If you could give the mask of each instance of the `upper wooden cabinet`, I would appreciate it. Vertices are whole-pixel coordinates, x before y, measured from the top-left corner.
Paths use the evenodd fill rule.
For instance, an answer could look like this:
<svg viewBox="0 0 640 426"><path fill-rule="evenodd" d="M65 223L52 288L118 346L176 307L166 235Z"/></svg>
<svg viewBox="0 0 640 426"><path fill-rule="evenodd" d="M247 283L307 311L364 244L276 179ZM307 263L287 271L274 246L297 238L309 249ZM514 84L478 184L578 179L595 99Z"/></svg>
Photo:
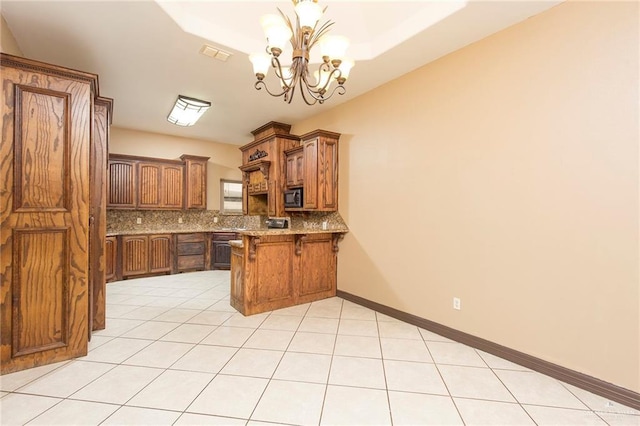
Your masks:
<svg viewBox="0 0 640 426"><path fill-rule="evenodd" d="M202 157L183 155L180 160L174 160L116 154L109 154L108 207L114 209L160 209L169 210L192 209L206 209L206 166L208 157Z"/></svg>
<svg viewBox="0 0 640 426"><path fill-rule="evenodd" d="M138 177L139 181L138 190L138 209L182 209L184 165L178 161L167 161L167 163L158 161L147 161L138 163Z"/></svg>
<svg viewBox="0 0 640 426"><path fill-rule="evenodd" d="M292 149L285 151L285 159L286 169L285 173L286 181L286 186L289 188L293 188L302 187L304 183L304 157L303 146L299 146Z"/></svg>
<svg viewBox="0 0 640 426"><path fill-rule="evenodd" d="M285 186L285 161L284 152L300 145L300 140L298 136L289 133L291 125L275 122L270 122L251 132L254 136L254 141L241 147L242 155L242 164L239 169L243 172L243 213L253 215L284 216L284 203L282 191Z"/></svg>
<svg viewBox="0 0 640 426"><path fill-rule="evenodd" d="M137 177L136 162L131 160L121 159L111 153L108 160L107 203L107 208L133 209L137 207L137 194L136 187Z"/></svg>
<svg viewBox="0 0 640 426"><path fill-rule="evenodd" d="M320 211L337 211L338 207L338 146L339 134L322 130L318 130L302 135L303 157L304 165L303 208Z"/></svg>
<svg viewBox="0 0 640 426"><path fill-rule="evenodd" d="M240 148L242 152L242 164L239 168L243 173L243 214L255 215L284 216L287 211L338 211L338 142L340 134L323 130L316 130L300 137L289 133L291 126L281 123L271 122L253 131L255 141ZM287 188L303 188L303 208L285 208L283 190Z"/></svg>
<svg viewBox="0 0 640 426"><path fill-rule="evenodd" d="M207 163L210 157L204 157L188 155L183 155L179 158L184 161L186 178L184 204L184 209L206 209L207 205Z"/></svg>

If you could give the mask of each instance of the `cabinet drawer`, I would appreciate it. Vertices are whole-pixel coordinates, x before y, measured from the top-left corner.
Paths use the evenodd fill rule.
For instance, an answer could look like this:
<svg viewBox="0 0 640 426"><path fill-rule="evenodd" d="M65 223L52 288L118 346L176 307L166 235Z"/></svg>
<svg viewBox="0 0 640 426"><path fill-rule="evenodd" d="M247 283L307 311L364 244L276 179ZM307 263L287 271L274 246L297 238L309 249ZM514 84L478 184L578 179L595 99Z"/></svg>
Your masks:
<svg viewBox="0 0 640 426"><path fill-rule="evenodd" d="M198 269L204 269L205 260L203 255L189 255L187 256L179 256L178 258L177 265L179 270Z"/></svg>
<svg viewBox="0 0 640 426"><path fill-rule="evenodd" d="M217 232L213 234L213 241L227 241L237 239L237 235L235 233L221 232Z"/></svg>
<svg viewBox="0 0 640 426"><path fill-rule="evenodd" d="M193 233L191 234L178 234L177 237L177 243L190 242L204 242L205 240L205 235L202 233Z"/></svg>
<svg viewBox="0 0 640 426"><path fill-rule="evenodd" d="M177 246L177 252L178 256L189 255L201 255L205 253L205 246L204 242L191 242L187 243L179 243Z"/></svg>

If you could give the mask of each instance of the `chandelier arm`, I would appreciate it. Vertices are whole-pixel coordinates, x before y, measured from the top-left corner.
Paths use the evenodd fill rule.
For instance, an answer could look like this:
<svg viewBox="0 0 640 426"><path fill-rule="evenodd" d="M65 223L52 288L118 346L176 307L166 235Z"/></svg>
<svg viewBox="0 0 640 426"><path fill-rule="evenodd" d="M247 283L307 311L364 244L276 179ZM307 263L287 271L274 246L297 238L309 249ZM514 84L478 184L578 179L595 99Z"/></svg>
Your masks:
<svg viewBox="0 0 640 426"><path fill-rule="evenodd" d="M301 88L300 92L305 103L310 106L314 105L318 100L318 97L315 96L311 88L307 85L306 85ZM314 101L310 102L305 94L305 90L301 90L306 87L306 90L313 100Z"/></svg>
<svg viewBox="0 0 640 426"><path fill-rule="evenodd" d="M254 85L255 89L257 90L261 90L263 86L264 87L265 91L274 97L280 97L286 94L290 89L289 87L285 88L282 92L278 93L271 92L268 87L266 83L262 80L258 80Z"/></svg>

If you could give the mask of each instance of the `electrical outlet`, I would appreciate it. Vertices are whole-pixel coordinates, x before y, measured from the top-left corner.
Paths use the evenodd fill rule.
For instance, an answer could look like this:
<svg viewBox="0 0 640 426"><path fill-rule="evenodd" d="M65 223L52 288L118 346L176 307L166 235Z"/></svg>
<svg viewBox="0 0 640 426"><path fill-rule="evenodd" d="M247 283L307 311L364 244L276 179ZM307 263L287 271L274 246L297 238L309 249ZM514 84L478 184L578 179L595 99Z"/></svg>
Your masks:
<svg viewBox="0 0 640 426"><path fill-rule="evenodd" d="M178 223L181 224L183 223L183 218L181 217L178 218Z"/></svg>
<svg viewBox="0 0 640 426"><path fill-rule="evenodd" d="M327 221L323 221L322 224L322 228L323 230L327 230L328 228L328 223Z"/></svg>
<svg viewBox="0 0 640 426"><path fill-rule="evenodd" d="M213 221L214 223L218 223L218 217L216 216L214 216Z"/></svg>
<svg viewBox="0 0 640 426"><path fill-rule="evenodd" d="M136 224L142 224L142 218L138 217L136 220Z"/></svg>
<svg viewBox="0 0 640 426"><path fill-rule="evenodd" d="M460 298L454 297L453 300L453 309L457 310L461 310L461 302Z"/></svg>

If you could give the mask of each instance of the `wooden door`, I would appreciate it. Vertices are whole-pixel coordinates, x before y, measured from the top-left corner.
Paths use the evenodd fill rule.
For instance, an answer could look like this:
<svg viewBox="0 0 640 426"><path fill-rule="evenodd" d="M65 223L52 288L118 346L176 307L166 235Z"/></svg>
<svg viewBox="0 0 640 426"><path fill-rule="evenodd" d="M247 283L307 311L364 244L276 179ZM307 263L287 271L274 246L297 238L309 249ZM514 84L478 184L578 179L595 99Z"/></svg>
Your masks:
<svg viewBox="0 0 640 426"><path fill-rule="evenodd" d="M146 163L140 162L138 165L138 208L158 208L161 204L162 166L157 163Z"/></svg>
<svg viewBox="0 0 640 426"><path fill-rule="evenodd" d="M122 273L123 277L137 275L147 274L149 270L148 235L138 235L134 236L122 236Z"/></svg>
<svg viewBox="0 0 640 426"><path fill-rule="evenodd" d="M0 73L2 84L2 142L0 146L0 289L0 374L8 373L81 356L87 354L89 294L88 284L89 162L92 115L92 84L98 83L96 76L56 67L52 71L47 64L2 54Z"/></svg>
<svg viewBox="0 0 640 426"><path fill-rule="evenodd" d="M105 281L110 282L116 280L117 272L116 273L117 263L117 237L112 236L110 237L106 237L105 242L105 257Z"/></svg>
<svg viewBox="0 0 640 426"><path fill-rule="evenodd" d="M169 233L165 235L150 235L148 239L149 245L149 273L166 272L170 272L172 268L172 237Z"/></svg>
<svg viewBox="0 0 640 426"><path fill-rule="evenodd" d="M112 103L112 99L102 98L96 98L94 109L94 129L91 147L90 168L90 213L89 246L89 275L90 281L89 286L91 294L89 315L92 330L100 330L106 327L105 273L106 203L107 203L106 190L108 159L108 149L109 131Z"/></svg>
<svg viewBox="0 0 640 426"><path fill-rule="evenodd" d="M306 209L316 209L318 205L318 138L304 141L304 180L303 203L303 207Z"/></svg>
<svg viewBox="0 0 640 426"><path fill-rule="evenodd" d="M136 163L132 161L122 160L109 160L109 169L107 199L107 206L117 208L127 208L132 209L137 207L136 174Z"/></svg>
<svg viewBox="0 0 640 426"><path fill-rule="evenodd" d="M319 201L318 209L331 211L338 209L338 141L330 139L323 139L319 149L318 183Z"/></svg>
<svg viewBox="0 0 640 426"><path fill-rule="evenodd" d="M163 208L174 209L180 209L183 207L184 197L183 187L184 177L184 166L179 166L166 165L162 167L162 201L161 205Z"/></svg>
<svg viewBox="0 0 640 426"><path fill-rule="evenodd" d="M337 275L337 256L334 250L332 234L323 234L309 235L300 241L300 276L299 287L297 288L299 297L311 295L319 293L335 291Z"/></svg>
<svg viewBox="0 0 640 426"><path fill-rule="evenodd" d="M207 162L210 157L204 157L184 155L180 157L185 163L185 184L184 188L185 194L185 198L184 209L206 209L207 203Z"/></svg>

